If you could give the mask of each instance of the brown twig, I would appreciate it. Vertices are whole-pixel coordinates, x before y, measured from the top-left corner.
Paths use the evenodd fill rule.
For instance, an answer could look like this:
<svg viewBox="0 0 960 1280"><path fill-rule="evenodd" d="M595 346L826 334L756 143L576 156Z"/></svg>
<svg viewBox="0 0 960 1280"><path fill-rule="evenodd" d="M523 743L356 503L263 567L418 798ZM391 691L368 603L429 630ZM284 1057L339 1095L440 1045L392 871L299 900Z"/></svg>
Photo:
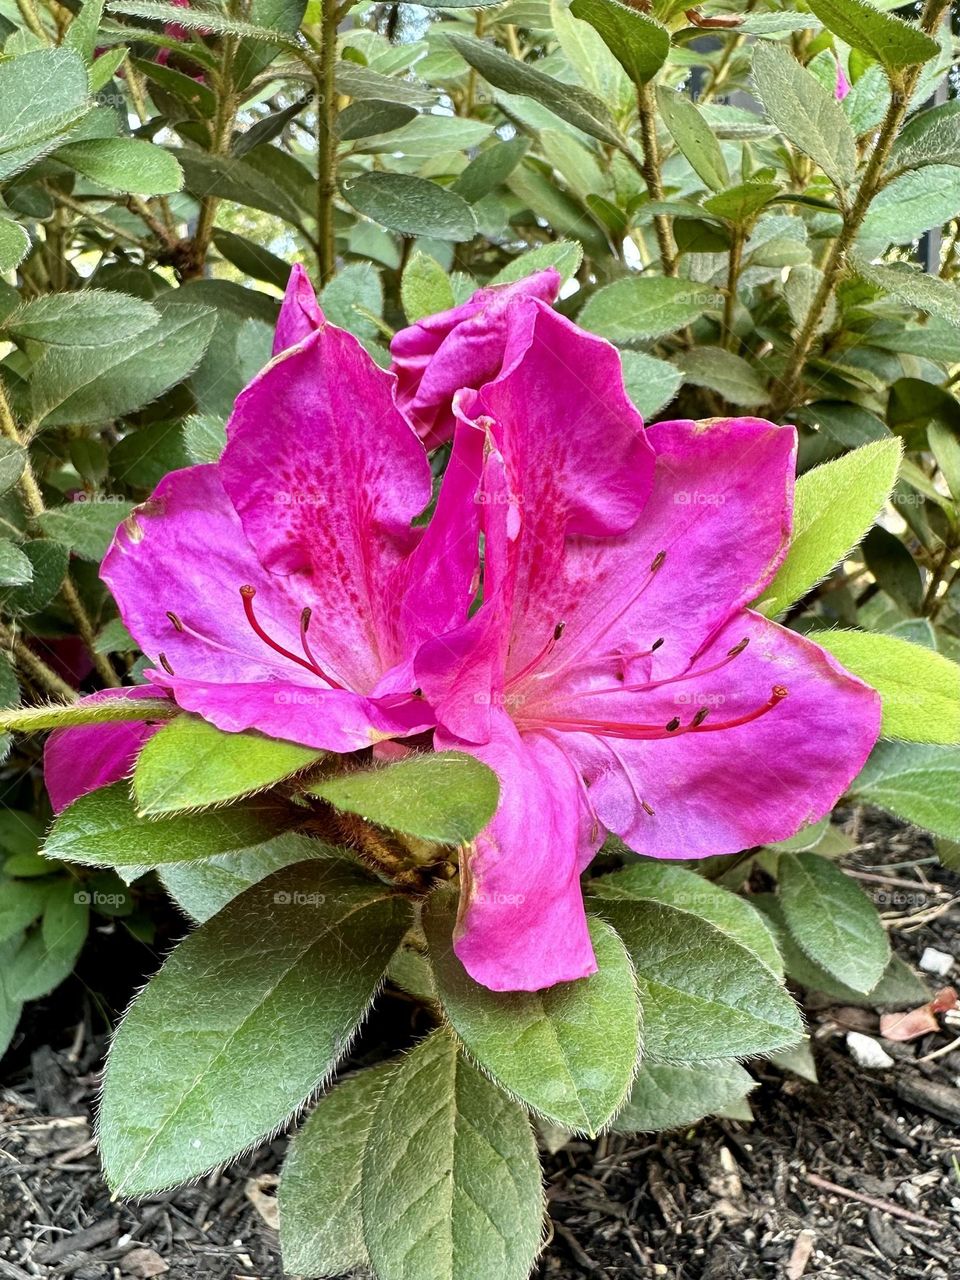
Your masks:
<svg viewBox="0 0 960 1280"><path fill-rule="evenodd" d="M861 1203L878 1210L917 1224L929 1227L940 1233L941 1225L933 1220L893 1203L847 1188L823 1178L813 1173L806 1173L806 1180L815 1187Z"/></svg>

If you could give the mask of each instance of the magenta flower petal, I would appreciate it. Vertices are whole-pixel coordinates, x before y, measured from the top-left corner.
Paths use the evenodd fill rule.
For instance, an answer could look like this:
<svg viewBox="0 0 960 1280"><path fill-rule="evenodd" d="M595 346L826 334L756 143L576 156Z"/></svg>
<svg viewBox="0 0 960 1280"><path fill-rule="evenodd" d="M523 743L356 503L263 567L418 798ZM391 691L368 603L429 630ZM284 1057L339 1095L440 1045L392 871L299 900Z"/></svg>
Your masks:
<svg viewBox="0 0 960 1280"><path fill-rule="evenodd" d="M259 562L224 491L216 465L204 465L167 476L149 501L121 526L101 569L127 625L143 649L165 669L149 673L154 682L170 689L181 706L232 732L250 728L333 751L352 751L385 737L417 732L433 724L420 702L414 715L405 705L381 710L360 691L336 688L304 665L300 620L312 597L300 593L301 580L268 573ZM248 619L240 586L254 586L253 613L260 631L292 659L261 638Z"/></svg>
<svg viewBox="0 0 960 1280"><path fill-rule="evenodd" d="M129 774L144 743L158 731L162 723L129 722L112 724L84 726L55 730L48 736L44 751L44 779L54 812L58 813L77 798L121 779ZM80 700L80 704L99 703L120 698L152 699L163 702L166 696L141 685L100 691Z"/></svg>
<svg viewBox="0 0 960 1280"><path fill-rule="evenodd" d="M438 735L437 748L468 749L497 772L501 783L501 800L496 816L461 860L462 894L454 950L473 979L494 990L534 990L587 976L596 970L578 878L597 846L589 837L590 822L577 775L562 752L545 736L521 737L508 717L501 712L494 717L490 741L482 747L466 747L455 739Z"/></svg>
<svg viewBox="0 0 960 1280"><path fill-rule="evenodd" d="M401 607L393 589L394 579L420 539L411 522L426 508L431 496L430 468L423 445L394 405L394 378L377 367L353 336L326 323L265 369L239 396L227 429L228 445L218 466L222 483L263 568L313 610L311 638L319 664L343 684L361 693L372 689L383 672L404 658ZM425 619L429 617L430 601L420 600Z"/></svg>
<svg viewBox="0 0 960 1280"><path fill-rule="evenodd" d="M693 858L733 853L752 846L781 840L828 813L860 770L879 734L880 695L844 670L831 655L803 637L748 610L738 611L709 641L679 679L645 691L573 695L557 713L561 722L586 721L598 727L565 735L563 744L589 781L589 792L598 820L640 854L664 858ZM659 737L631 738L646 723Z"/></svg>
<svg viewBox="0 0 960 1280"><path fill-rule="evenodd" d="M538 298L549 304L556 300L562 280L553 267L513 283L480 289L461 305L423 319L397 333L391 342L392 368L398 377L398 402L408 415L428 448L433 448L452 437L455 421L452 404L455 393L464 387L477 388L497 375L503 361L508 314L518 299Z"/></svg>
<svg viewBox="0 0 960 1280"><path fill-rule="evenodd" d="M835 89L834 95L836 100L841 101L845 99L852 89L843 66L839 58L837 58Z"/></svg>
<svg viewBox="0 0 960 1280"><path fill-rule="evenodd" d="M560 627L564 647L595 612L599 538L631 529L643 510L653 483L654 456L639 416L625 393L618 353L611 345L580 330L541 303L529 301L514 307L507 351L508 368L478 393L460 393L457 411L492 438L480 494L485 542L484 606L461 631L423 649L416 666L424 692L435 703L447 728L470 741L482 741L491 703L509 697L509 685L554 644L554 632Z"/></svg>
<svg viewBox="0 0 960 1280"><path fill-rule="evenodd" d="M325 321L307 272L300 264L295 264L292 268L278 318L273 345L274 356L289 348L294 346L323 325Z"/></svg>

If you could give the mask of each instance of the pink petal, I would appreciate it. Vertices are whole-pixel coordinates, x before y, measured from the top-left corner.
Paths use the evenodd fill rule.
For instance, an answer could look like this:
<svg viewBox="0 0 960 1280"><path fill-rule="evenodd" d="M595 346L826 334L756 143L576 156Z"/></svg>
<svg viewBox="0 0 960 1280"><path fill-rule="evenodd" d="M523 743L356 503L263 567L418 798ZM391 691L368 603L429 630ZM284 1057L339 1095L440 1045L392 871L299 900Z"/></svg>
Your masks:
<svg viewBox="0 0 960 1280"><path fill-rule="evenodd" d="M541 298L546 304L555 301L562 281L557 270L550 268L513 283L480 289L461 305L423 319L396 334L391 343L393 370L398 376L398 400L430 450L452 437L455 421L452 404L455 393L463 387L478 388L497 374L503 362L508 318L513 304L524 298Z"/></svg>
<svg viewBox="0 0 960 1280"><path fill-rule="evenodd" d="M164 723L129 722L123 723L57 729L48 736L44 751L44 779L54 812L58 813L77 798L121 779L129 774L143 745ZM165 701L165 696L141 685L100 691L81 699L79 705L122 699Z"/></svg>
<svg viewBox="0 0 960 1280"><path fill-rule="evenodd" d="M663 858L694 858L729 853L786 838L828 813L860 770L879 734L881 698L816 644L745 609L736 613L701 650L682 679L649 691L592 696L586 690L554 705L554 727L588 780L590 797L599 820L640 854ZM621 726L649 725L664 731L654 740L634 740ZM526 705L522 712L535 725L546 710ZM589 719L609 726L577 731L573 722ZM691 722L703 710L707 718L691 732ZM671 734L664 729L677 718L681 727ZM734 656L729 655L746 637L748 645ZM744 717L750 722L723 727Z"/></svg>
<svg viewBox="0 0 960 1280"><path fill-rule="evenodd" d="M444 666L444 655L427 648L417 661L425 692L437 707L448 729L473 741L483 740L485 707L504 698L506 680L524 671L550 643L558 624L564 623L563 644L598 608L593 586L608 548L620 542L607 536L631 529L643 510L653 478L653 455L639 416L624 391L619 355L609 343L583 332L541 303L528 301L513 308L508 334L506 370L478 393L461 392L457 407L464 420L488 431L491 441L480 499L485 540L484 606L459 635L444 637L444 647L458 651L458 664ZM571 547L583 549L579 561L571 556Z"/></svg>
<svg viewBox="0 0 960 1280"><path fill-rule="evenodd" d="M845 99L852 89L842 64L837 58L835 89L834 95L836 100L841 101Z"/></svg>
<svg viewBox="0 0 960 1280"><path fill-rule="evenodd" d="M269 574L259 562L221 485L217 465L204 465L173 473L164 479L150 500L120 527L103 565L102 575L115 596L124 621L145 652L160 661L160 654L176 675L161 671L148 673L155 683L171 690L179 704L231 732L251 728L332 751L350 751L369 746L383 736L420 732L434 723L424 703L380 706L361 692L332 688L320 677L269 647L254 631L247 619L239 587L253 584L255 615L264 632L291 654L301 655L300 618L303 606L315 606L309 633L313 654L324 654L327 634L308 580ZM335 679L343 674L329 665L324 669Z"/></svg>
<svg viewBox="0 0 960 1280"><path fill-rule="evenodd" d="M462 896L454 949L473 979L497 991L531 991L590 975L596 968L585 917L579 877L594 852L579 781L564 754L545 736L522 739L507 715L495 715L490 742L481 747L466 747L457 740L437 734L436 747L467 749L495 770L501 782L501 801L495 817L461 861Z"/></svg>
<svg viewBox="0 0 960 1280"><path fill-rule="evenodd" d="M150 672L151 679L170 689L179 707L196 712L225 732L240 732L253 728L272 737L334 752L347 753L372 746L385 739L416 735L432 728L436 719L423 699L407 700L391 705L389 698L379 701L356 693L279 679L239 683L172 677L160 672Z"/></svg>
<svg viewBox="0 0 960 1280"><path fill-rule="evenodd" d="M289 592L314 610L310 641L316 634L319 664L332 667L340 680L355 691L370 692L383 672L403 659L403 603L394 590L395 577L421 537L411 524L431 500L431 473L424 448L394 404L394 378L378 368L353 336L326 323L266 368L240 395L228 426L228 444L219 466L220 477L260 562L272 575L287 579Z"/></svg>
<svg viewBox="0 0 960 1280"><path fill-rule="evenodd" d="M300 264L293 264L278 318L273 345L273 356L297 344L325 323L316 295L306 271Z"/></svg>

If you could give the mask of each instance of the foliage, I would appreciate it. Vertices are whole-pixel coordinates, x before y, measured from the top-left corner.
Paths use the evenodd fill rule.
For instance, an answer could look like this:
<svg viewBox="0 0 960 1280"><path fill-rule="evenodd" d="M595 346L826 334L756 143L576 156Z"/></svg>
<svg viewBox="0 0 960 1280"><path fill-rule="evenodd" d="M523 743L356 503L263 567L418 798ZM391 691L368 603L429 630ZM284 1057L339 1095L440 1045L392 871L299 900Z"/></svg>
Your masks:
<svg viewBox="0 0 960 1280"><path fill-rule="evenodd" d="M884 738L847 794L960 843L960 406L954 391L960 366L960 110L926 103L957 57L941 0L908 23L866 0L811 0L808 6L627 6L614 0L515 0L472 8L267 0L187 7L150 0L20 1L0 8L0 725L29 731L110 718L75 694L140 681L145 663L95 572L115 529L170 471L219 457L233 400L266 362L290 263L306 263L328 316L386 366L393 331L496 285L554 265L564 279L559 310L620 348L627 391L646 420L754 415L799 426L798 480L791 550L754 608L815 640L882 695ZM923 990L894 958L873 905L836 865L836 837L819 824L782 845L707 863L654 864L610 839L584 878L598 973L536 993L490 991L470 979L453 952L457 896L444 885L497 806L497 778L473 758L450 752L376 766L253 734L231 735L182 713L148 740L131 778L77 799L56 819L38 856L48 810L36 797L37 737L0 736L14 807L0 821L0 1043L13 1036L22 1002L45 995L74 968L92 912L148 935L138 887L152 868L198 924L132 1006L110 1054L100 1126L106 1173L117 1194L142 1195L199 1175L282 1126L342 1072L295 1136L280 1187L281 1237L288 1270L330 1276L371 1265L380 1280L525 1277L540 1247L543 1204L534 1138L538 1121L586 1134L683 1126L742 1100L754 1084L742 1061L797 1051L804 1028L786 981L849 1001L910 1002ZM354 1073L350 1043L386 981L417 999L434 1029L406 1055ZM917 238L946 229L945 248L928 272L914 261Z"/></svg>

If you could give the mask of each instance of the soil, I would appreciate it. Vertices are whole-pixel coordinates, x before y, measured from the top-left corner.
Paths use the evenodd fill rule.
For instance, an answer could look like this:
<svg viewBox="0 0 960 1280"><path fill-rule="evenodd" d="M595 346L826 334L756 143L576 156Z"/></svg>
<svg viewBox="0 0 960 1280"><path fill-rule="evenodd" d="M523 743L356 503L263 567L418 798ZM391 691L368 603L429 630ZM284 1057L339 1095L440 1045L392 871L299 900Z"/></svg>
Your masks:
<svg viewBox="0 0 960 1280"><path fill-rule="evenodd" d="M947 1029L906 1045L884 1043L896 1066L877 1072L856 1065L845 1044L848 1029L876 1035L879 1021L874 1011L837 1006L810 1000L807 1010L819 1081L814 1083L762 1063L751 1065L760 1085L750 1098L755 1121L713 1120L678 1133L572 1142L546 1159L551 1242L536 1271L537 1280L607 1277L676 1280L956 1280L960 1275L960 1047L928 1059L960 1033ZM77 1280L163 1275L171 1280L250 1280L282 1276L275 1228L274 1186L287 1142L284 1136L195 1185L129 1204L113 1204L99 1174L92 1124L106 1035L105 1016L115 1017L131 993L117 982L154 969L160 957L120 934L88 948L74 980L29 1009L6 1063L0 1100L0 1278L72 1277ZM927 838L875 816L863 830L849 866L896 924L890 932L901 955L915 965L927 945L960 957L960 879L934 862ZM409 1008L398 1000L379 1025L387 1040L409 1032ZM379 1046L368 1041L363 1052L375 1057Z"/></svg>

